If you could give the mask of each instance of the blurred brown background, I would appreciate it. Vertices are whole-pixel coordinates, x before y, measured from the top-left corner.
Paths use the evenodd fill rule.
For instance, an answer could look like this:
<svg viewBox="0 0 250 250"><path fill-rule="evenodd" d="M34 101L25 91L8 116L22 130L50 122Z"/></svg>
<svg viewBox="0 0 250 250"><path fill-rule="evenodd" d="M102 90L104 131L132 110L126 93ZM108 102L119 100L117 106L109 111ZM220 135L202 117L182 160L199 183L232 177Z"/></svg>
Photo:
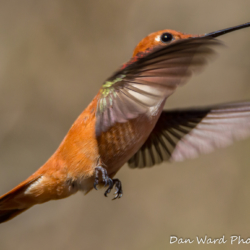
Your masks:
<svg viewBox="0 0 250 250"><path fill-rule="evenodd" d="M124 1L106 0L62 0L24 1L10 0L0 2L0 194L4 193L26 178L45 162L57 147L73 122L95 95L103 82L116 68L129 59L136 44L149 33L162 29L169 28L188 33L205 33L250 21L250 1L242 0L211 0L207 1L193 0L128 0ZM14 219L0 226L0 250L25 249L95 249L148 250L179 249L179 244L169 245L169 235L188 238L207 235L213 237L240 235L246 238L250 236L250 138L200 158L180 163L166 163L153 168L142 170L131 170L125 165L117 176L123 181L124 197L116 202L103 197L103 191L92 191L86 197L79 193L67 199L36 206ZM178 90L167 102L167 108L195 106L250 99L250 28L221 37L227 46L216 60L200 75L194 78L186 85ZM224 245L215 245L212 249L247 249L249 246L237 245L232 246L228 243ZM186 249L211 249L211 244L203 247L194 243L180 246Z"/></svg>

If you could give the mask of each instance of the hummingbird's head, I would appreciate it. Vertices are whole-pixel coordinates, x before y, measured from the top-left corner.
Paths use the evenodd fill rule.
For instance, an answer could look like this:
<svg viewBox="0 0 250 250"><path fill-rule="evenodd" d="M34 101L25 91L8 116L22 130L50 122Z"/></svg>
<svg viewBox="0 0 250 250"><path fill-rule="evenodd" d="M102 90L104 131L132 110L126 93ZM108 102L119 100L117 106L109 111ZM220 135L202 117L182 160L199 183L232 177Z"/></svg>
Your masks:
<svg viewBox="0 0 250 250"><path fill-rule="evenodd" d="M197 37L197 36L186 34L172 30L166 29L167 30L163 30L155 32L150 34L139 42L134 51L133 56L135 56L139 53L144 52L148 50L152 49L156 46L162 45L163 46L167 46L172 43L178 40L193 37Z"/></svg>
<svg viewBox="0 0 250 250"><path fill-rule="evenodd" d="M215 38L230 32L240 29L245 28L250 26L250 22L247 23L229 28L224 29L209 33L201 35L196 35L186 34L172 30L167 29L156 32L150 34L139 42L139 43L136 47L133 54L133 57L138 55L138 53L141 53L146 52L152 49L157 46L161 45L163 46L167 46L172 43L178 40L196 37Z"/></svg>

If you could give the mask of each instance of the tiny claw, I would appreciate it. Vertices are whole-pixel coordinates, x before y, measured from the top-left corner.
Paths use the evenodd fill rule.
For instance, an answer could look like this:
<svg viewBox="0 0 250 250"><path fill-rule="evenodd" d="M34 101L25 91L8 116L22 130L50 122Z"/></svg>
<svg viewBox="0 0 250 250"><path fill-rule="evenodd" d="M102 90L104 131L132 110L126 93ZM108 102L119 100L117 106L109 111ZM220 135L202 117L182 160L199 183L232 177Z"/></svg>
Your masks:
<svg viewBox="0 0 250 250"><path fill-rule="evenodd" d="M104 196L107 197L107 196L111 191L113 187L114 184L113 183L112 179L108 178L108 181L107 181L109 184L109 186L107 190L105 191Z"/></svg>
<svg viewBox="0 0 250 250"><path fill-rule="evenodd" d="M116 190L114 194L116 196L111 200L114 200L118 198L118 199L121 198L123 193L122 190L121 182L117 179L114 179L113 181L115 185L115 188Z"/></svg>
<svg viewBox="0 0 250 250"><path fill-rule="evenodd" d="M105 197L109 197L107 195L110 193L111 189L107 189L104 194Z"/></svg>
<svg viewBox="0 0 250 250"><path fill-rule="evenodd" d="M122 193L117 193L116 196L111 200L114 200L118 198L119 200L122 196Z"/></svg>
<svg viewBox="0 0 250 250"><path fill-rule="evenodd" d="M105 188L107 186L108 182L105 178L104 183L105 183L104 186Z"/></svg>
<svg viewBox="0 0 250 250"><path fill-rule="evenodd" d="M121 198L117 196L120 196L118 194L111 200L116 200L117 198Z"/></svg>
<svg viewBox="0 0 250 250"><path fill-rule="evenodd" d="M112 189L114 184L112 179L110 177L108 181L109 183L109 188Z"/></svg>
<svg viewBox="0 0 250 250"><path fill-rule="evenodd" d="M94 186L95 189L98 190L97 185L98 185L98 181L95 181L93 186Z"/></svg>

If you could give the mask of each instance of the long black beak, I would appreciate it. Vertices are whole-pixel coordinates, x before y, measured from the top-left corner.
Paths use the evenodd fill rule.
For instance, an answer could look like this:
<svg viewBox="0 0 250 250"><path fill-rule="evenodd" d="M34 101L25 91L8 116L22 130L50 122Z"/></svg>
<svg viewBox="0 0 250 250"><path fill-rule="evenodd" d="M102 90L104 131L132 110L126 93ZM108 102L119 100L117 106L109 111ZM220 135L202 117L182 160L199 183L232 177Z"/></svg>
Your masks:
<svg viewBox="0 0 250 250"><path fill-rule="evenodd" d="M204 37L217 37L225 34L236 30L245 28L250 26L250 22L247 23L233 27L228 28L221 30L205 34Z"/></svg>

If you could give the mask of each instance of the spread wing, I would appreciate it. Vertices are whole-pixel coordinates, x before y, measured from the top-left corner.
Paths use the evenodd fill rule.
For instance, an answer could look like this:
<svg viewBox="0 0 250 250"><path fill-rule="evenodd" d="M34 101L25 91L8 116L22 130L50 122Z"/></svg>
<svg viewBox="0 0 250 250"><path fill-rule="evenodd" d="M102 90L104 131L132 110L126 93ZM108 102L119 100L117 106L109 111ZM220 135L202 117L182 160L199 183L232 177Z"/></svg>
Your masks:
<svg viewBox="0 0 250 250"><path fill-rule="evenodd" d="M173 93L177 86L183 83L195 72L201 69L206 63L208 58L215 53L212 47L221 43L218 40L205 36L203 37L191 38L175 41L168 45L155 47L151 50L140 54L133 58L119 70L110 77L103 85L100 91L100 97L97 105L96 116L96 135L98 136L103 132L107 131L114 123L123 123L130 119L134 119L139 115L149 112L151 107L158 105L162 101Z"/></svg>
<svg viewBox="0 0 250 250"><path fill-rule="evenodd" d="M155 127L147 140L137 153L128 161L129 166L133 168L139 167L152 166L166 160L175 161L181 161L185 159L197 157L198 155L208 153L212 151L216 148L224 147L229 145L235 140L243 139L250 135L250 102L243 103L235 103L202 108L200 109L187 109L171 111L163 111Z"/></svg>

